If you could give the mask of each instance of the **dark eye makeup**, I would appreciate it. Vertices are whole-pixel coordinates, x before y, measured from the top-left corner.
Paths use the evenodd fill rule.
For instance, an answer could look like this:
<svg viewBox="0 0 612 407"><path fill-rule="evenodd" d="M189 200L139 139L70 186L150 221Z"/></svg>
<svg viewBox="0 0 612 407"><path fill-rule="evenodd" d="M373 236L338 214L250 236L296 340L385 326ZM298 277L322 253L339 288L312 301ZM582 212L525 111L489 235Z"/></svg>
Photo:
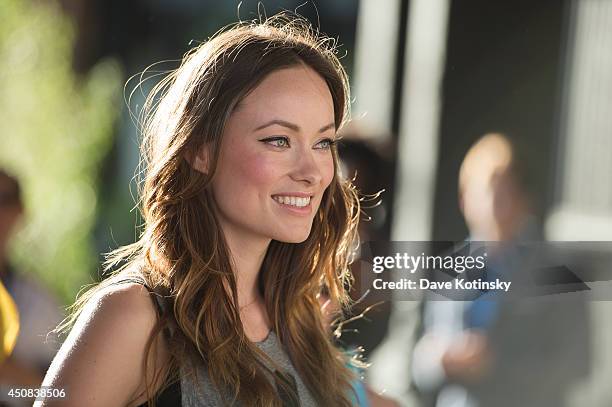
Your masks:
<svg viewBox="0 0 612 407"><path fill-rule="evenodd" d="M261 139L259 141L269 144L276 147L283 148L289 148L290 146L289 138L285 136L275 136ZM316 145L324 144L324 147L318 147L318 149L329 149L333 146L336 145L337 141L330 138L326 138L319 141Z"/></svg>

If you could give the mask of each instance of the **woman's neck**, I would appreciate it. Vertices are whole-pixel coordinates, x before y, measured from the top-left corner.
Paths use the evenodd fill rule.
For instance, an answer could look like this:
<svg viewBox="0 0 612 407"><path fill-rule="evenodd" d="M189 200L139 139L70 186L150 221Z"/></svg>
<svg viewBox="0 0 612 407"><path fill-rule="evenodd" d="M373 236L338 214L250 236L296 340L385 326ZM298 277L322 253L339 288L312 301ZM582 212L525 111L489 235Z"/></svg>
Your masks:
<svg viewBox="0 0 612 407"><path fill-rule="evenodd" d="M260 270L271 239L253 236L249 236L243 233L233 233L224 229L225 238L232 258L232 263L236 276L236 282L237 286L239 307L247 306L259 299L260 295L258 285L258 279Z"/></svg>

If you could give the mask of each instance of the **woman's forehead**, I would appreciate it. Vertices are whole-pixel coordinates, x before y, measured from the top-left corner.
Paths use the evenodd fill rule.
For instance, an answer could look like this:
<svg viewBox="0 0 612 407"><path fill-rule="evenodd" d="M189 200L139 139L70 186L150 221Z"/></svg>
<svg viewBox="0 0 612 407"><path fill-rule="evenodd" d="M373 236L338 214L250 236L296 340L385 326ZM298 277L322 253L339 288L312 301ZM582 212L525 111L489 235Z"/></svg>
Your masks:
<svg viewBox="0 0 612 407"><path fill-rule="evenodd" d="M334 105L331 93L325 80L315 71L311 68L306 66L297 66L273 72L269 75L240 102L240 108L236 111L244 117L248 116L251 120L266 121L275 119L288 120L301 120L308 124L319 127L334 121Z"/></svg>

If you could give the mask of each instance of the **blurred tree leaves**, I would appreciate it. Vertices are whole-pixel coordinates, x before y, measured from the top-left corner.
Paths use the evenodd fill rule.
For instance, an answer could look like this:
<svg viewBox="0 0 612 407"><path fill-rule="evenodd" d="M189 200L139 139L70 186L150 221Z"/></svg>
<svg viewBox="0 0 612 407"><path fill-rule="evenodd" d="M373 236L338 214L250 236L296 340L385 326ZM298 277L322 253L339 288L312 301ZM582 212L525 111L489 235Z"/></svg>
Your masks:
<svg viewBox="0 0 612 407"><path fill-rule="evenodd" d="M89 282L98 258L92 246L91 235L95 219L97 200L97 175L99 166L112 144L114 121L119 111L121 96L121 73L117 64L111 61L101 62L90 71L86 77L76 77L72 69L72 54L74 31L70 20L53 1L3 0L0 11L0 165L17 176L22 184L26 209L25 224L14 244L14 259L20 269L35 273L67 303L72 302L81 284Z"/></svg>

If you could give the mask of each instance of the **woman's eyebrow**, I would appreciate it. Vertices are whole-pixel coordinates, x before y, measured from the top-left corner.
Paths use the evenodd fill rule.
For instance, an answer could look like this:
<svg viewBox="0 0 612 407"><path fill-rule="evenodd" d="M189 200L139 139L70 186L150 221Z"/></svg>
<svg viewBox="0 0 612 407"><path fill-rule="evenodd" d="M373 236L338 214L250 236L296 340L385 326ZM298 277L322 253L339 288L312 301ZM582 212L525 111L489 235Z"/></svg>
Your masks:
<svg viewBox="0 0 612 407"><path fill-rule="evenodd" d="M255 128L254 131L257 131L273 125L279 125L287 128L298 133L302 129L298 125L284 120L274 119L266 123ZM331 123L320 128L318 133L322 133L332 128L335 128L335 123Z"/></svg>

